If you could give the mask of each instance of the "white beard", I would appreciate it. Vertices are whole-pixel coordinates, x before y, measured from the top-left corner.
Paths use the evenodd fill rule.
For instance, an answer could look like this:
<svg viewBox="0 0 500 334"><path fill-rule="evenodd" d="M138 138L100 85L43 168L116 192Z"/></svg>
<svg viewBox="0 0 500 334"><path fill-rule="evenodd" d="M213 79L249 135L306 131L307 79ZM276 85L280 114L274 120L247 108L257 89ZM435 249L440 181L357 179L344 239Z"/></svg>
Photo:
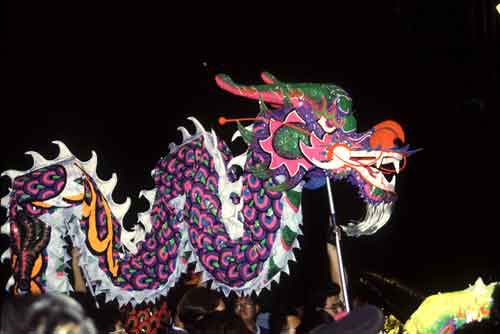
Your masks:
<svg viewBox="0 0 500 334"><path fill-rule="evenodd" d="M391 216L392 212L393 203L382 203L377 205L367 204L366 210L366 214L363 220L358 222L350 223L346 226L341 226L348 236L353 236L358 237L364 235L370 235L376 232L387 223Z"/></svg>

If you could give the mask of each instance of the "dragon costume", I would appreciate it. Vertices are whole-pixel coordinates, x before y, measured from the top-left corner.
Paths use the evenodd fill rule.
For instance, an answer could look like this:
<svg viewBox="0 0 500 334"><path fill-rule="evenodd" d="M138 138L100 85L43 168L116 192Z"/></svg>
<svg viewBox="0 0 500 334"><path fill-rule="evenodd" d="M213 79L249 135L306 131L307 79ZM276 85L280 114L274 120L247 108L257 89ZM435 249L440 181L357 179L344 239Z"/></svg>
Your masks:
<svg viewBox="0 0 500 334"><path fill-rule="evenodd" d="M80 262L88 285L94 294L105 294L106 301L117 300L120 305L135 305L145 302L153 302L167 293L186 269L187 264L194 262L204 281L212 281L211 287L228 294L232 291L246 295L271 287L272 281L279 281L281 272L288 272L288 260L294 260L293 248L299 247L297 237L302 231L301 194L303 188L314 189L323 186L327 177L334 181L345 179L353 185L366 204L366 216L360 221L342 227L349 236L373 234L388 221L396 198L395 185L396 177L410 152L401 126L396 121L385 121L362 133L357 133L351 98L346 91L333 84L281 83L268 73L262 73L263 85L250 86L236 85L227 75L217 75L216 82L223 90L259 101L260 111L256 117L236 120L220 118L219 123L237 122L238 129L232 139L241 137L248 146L244 153L234 157L226 144L213 130L209 132L194 118L189 117L196 130L190 132L181 126L182 142L170 144L168 153L158 161L151 173L155 187L140 193L149 201L149 210L138 214L138 223L131 232L123 227L123 218L130 205L130 198L123 203L116 203L111 196L118 180L115 173L109 180L101 180L97 174L97 156L94 151L89 161L79 161L61 141L54 142L59 148L59 155L50 161L34 151L27 152L34 160L33 166L27 171L8 170L2 174L11 178L11 187L1 203L8 211L8 219L1 230L11 238L10 248L1 258L11 258L13 276L9 282L11 289L18 293L68 292L72 289L63 265L68 261L67 238L82 251ZM245 127L239 121L253 121Z"/></svg>
<svg viewBox="0 0 500 334"><path fill-rule="evenodd" d="M404 328L404 332L408 334L452 334L467 323L484 321L490 318L492 305L494 300L493 295L495 287L500 291L500 282L495 282L485 285L480 277L474 284L463 290L436 294L427 297L424 301L405 324ZM496 301L498 306L500 301Z"/></svg>

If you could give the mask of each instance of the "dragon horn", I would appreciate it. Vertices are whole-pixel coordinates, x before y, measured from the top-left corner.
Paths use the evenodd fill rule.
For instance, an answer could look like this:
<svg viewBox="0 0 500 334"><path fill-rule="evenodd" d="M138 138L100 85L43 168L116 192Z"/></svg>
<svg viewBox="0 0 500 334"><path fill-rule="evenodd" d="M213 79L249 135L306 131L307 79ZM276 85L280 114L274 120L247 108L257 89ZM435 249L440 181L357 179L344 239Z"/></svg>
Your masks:
<svg viewBox="0 0 500 334"><path fill-rule="evenodd" d="M275 76L270 73L266 71L265 71L261 73L261 79L267 84L274 84L279 83L279 81Z"/></svg>
<svg viewBox="0 0 500 334"><path fill-rule="evenodd" d="M262 85L241 85L234 83L228 75L222 74L216 75L215 79L218 86L224 90L236 95L265 102L275 106L291 105L295 106L299 106L303 103L309 103L315 110L320 111L322 106L336 98L339 95L349 95L343 89L337 86L330 84L294 83L286 83L278 81L273 75L267 72L262 72L261 77L266 84Z"/></svg>
<svg viewBox="0 0 500 334"><path fill-rule="evenodd" d="M231 78L227 75L223 74L218 74L215 78L217 85L222 89L236 95L252 99L259 100L273 104L282 105L284 102L284 95L282 90L279 84L273 83L275 84L261 85L251 86L239 85L233 82Z"/></svg>

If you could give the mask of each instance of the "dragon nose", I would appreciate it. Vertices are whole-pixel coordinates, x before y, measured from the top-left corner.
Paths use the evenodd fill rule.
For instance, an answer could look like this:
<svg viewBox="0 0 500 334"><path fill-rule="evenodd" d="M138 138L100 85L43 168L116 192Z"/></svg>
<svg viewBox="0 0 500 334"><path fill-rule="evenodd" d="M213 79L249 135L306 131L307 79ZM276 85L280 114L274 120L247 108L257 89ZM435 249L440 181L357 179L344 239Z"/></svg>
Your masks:
<svg viewBox="0 0 500 334"><path fill-rule="evenodd" d="M374 131L370 139L370 146L375 149L375 148L388 149L392 148L397 145L396 140L400 140L403 144L405 141L405 134L401 125L397 122L390 120L381 122L373 127Z"/></svg>

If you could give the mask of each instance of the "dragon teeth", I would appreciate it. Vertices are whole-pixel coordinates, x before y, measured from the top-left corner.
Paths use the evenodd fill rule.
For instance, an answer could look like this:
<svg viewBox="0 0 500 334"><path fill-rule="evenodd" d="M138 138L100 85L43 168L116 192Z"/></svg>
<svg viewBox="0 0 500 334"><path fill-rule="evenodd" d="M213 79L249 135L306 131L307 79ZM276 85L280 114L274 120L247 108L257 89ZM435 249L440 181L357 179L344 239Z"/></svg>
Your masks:
<svg viewBox="0 0 500 334"><path fill-rule="evenodd" d="M400 170L400 161L396 159L393 162L394 167L397 174L399 174Z"/></svg>
<svg viewBox="0 0 500 334"><path fill-rule="evenodd" d="M396 186L396 177L397 176L393 175L392 180L388 183L394 187Z"/></svg>
<svg viewBox="0 0 500 334"><path fill-rule="evenodd" d="M196 129L196 134L205 133L206 131L201 123L194 117L191 116L186 118L191 121L194 125Z"/></svg>

